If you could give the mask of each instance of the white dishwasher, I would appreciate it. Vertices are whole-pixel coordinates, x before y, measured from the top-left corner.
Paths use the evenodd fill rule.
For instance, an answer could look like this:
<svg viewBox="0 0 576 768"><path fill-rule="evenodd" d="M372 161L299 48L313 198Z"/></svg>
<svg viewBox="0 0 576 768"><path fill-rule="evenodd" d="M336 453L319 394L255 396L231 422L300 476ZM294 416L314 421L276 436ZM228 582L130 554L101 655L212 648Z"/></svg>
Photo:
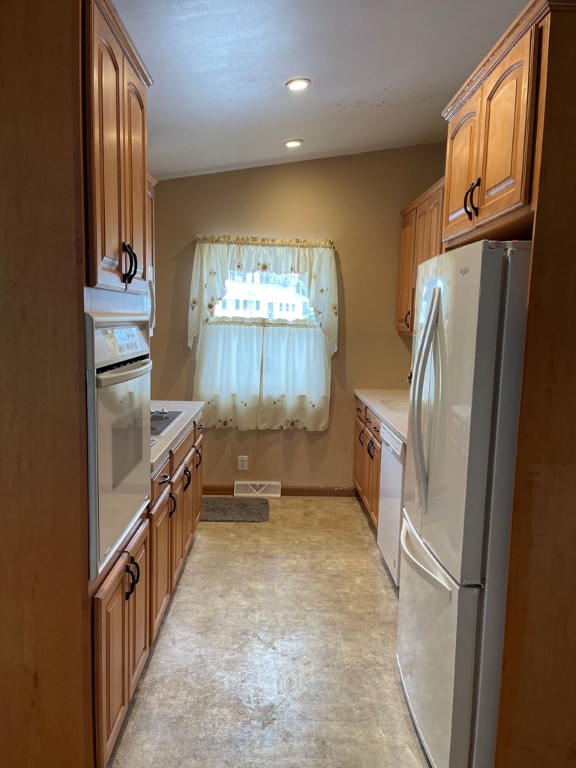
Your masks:
<svg viewBox="0 0 576 768"><path fill-rule="evenodd" d="M391 431L382 422L380 432L382 441L377 542L389 571L396 585L399 583L400 550L400 537L402 510L402 500L406 447L403 441Z"/></svg>

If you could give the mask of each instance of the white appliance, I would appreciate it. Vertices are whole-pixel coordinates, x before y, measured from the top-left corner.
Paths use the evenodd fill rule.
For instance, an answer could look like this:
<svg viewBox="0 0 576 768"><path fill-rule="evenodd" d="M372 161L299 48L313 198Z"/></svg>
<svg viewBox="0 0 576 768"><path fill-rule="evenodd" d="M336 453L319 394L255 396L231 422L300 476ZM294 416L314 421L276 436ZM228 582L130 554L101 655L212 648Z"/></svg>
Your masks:
<svg viewBox="0 0 576 768"><path fill-rule="evenodd" d="M94 579L113 556L124 535L146 507L150 497L150 375L152 366L149 348L149 319L147 314L133 313L86 312L88 472L89 490L89 545L90 579Z"/></svg>
<svg viewBox="0 0 576 768"><path fill-rule="evenodd" d="M508 552L530 261L530 243L480 241L441 255L421 265L418 270L412 380L410 394L401 553L397 663L408 706L425 751L434 768L492 768L494 762L506 596Z"/></svg>
<svg viewBox="0 0 576 768"><path fill-rule="evenodd" d="M405 446L402 440L398 437L382 423L380 429L380 436L382 441L378 517L377 542L395 585L399 584L400 546L400 534L402 511L402 492L404 476L405 454Z"/></svg>

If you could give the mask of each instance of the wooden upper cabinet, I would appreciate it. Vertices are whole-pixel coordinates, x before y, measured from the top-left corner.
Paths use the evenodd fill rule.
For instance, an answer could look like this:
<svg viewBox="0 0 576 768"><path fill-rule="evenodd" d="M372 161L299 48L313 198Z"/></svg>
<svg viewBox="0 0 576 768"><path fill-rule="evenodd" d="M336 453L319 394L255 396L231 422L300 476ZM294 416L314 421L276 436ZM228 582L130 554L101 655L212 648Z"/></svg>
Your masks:
<svg viewBox="0 0 576 768"><path fill-rule="evenodd" d="M91 133L92 144L91 185L92 214L90 244L90 283L103 287L119 287L124 266L122 251L122 223L123 189L122 169L123 153L123 116L121 107L123 100L123 53L100 10L94 8L93 58L92 128Z"/></svg>
<svg viewBox="0 0 576 768"><path fill-rule="evenodd" d="M443 210L444 184L442 180L440 184L435 186L430 194L429 203L428 242L428 253L427 258L431 258L442 252L442 222Z"/></svg>
<svg viewBox="0 0 576 768"><path fill-rule="evenodd" d="M152 81L135 51L117 15L104 0L96 0L92 6L90 35L92 57L87 110L89 223L88 282L93 286L139 293L148 293L147 266L151 256L147 234L147 214L148 208L146 142L146 90Z"/></svg>
<svg viewBox="0 0 576 768"><path fill-rule="evenodd" d="M480 117L479 112L482 94L480 89L464 106L459 114L449 123L446 162L444 202L443 240L447 239L452 235L474 228L471 211L468 204L470 189L476 178L476 156L478 149L478 142Z"/></svg>
<svg viewBox="0 0 576 768"><path fill-rule="evenodd" d="M411 333L413 323L412 315L414 282L413 278L416 222L416 209L414 208L402 215L401 222L400 256L399 267L397 315L396 326L398 333Z"/></svg>
<svg viewBox="0 0 576 768"><path fill-rule="evenodd" d="M150 257L147 233L148 189L146 144L146 89L139 80L133 67L125 59L124 66L124 111L125 159L124 163L125 181L125 222L124 227L125 239L132 247L135 259L133 279L129 286L130 291L148 292L147 279L147 268Z"/></svg>
<svg viewBox="0 0 576 768"><path fill-rule="evenodd" d="M484 84L483 112L480 135L481 156L478 165L478 174L481 180L478 190L473 193L473 201L478 208L477 221L482 222L529 201L530 160L529 143L531 136L531 126L534 120L534 98L535 86L532 82L535 70L534 57L534 30L532 29L521 38L487 78Z"/></svg>
<svg viewBox="0 0 576 768"><path fill-rule="evenodd" d="M527 211L530 204L530 179L536 84L536 50L534 28L520 29L508 38L505 45L490 55L479 71L442 114L448 121L448 133L445 177L446 181L443 226L443 241L447 243L470 232L477 236L476 229L495 224L501 217L521 208Z"/></svg>
<svg viewBox="0 0 576 768"><path fill-rule="evenodd" d="M401 212L401 231L396 330L401 334L412 334L414 321L414 294L418 265L441 252L442 248L441 238L444 182L443 177Z"/></svg>
<svg viewBox="0 0 576 768"><path fill-rule="evenodd" d="M415 238L414 261L414 269L416 272L418 266L429 258L430 247L429 242L430 203L430 200L426 197L418 206L416 210L416 223Z"/></svg>

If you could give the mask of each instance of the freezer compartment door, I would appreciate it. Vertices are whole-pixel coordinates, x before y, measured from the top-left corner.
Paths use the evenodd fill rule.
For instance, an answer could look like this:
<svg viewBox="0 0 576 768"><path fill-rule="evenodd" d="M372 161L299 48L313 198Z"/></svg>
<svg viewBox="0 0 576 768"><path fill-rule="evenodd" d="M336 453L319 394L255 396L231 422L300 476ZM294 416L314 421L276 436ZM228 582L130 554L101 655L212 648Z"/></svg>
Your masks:
<svg viewBox="0 0 576 768"><path fill-rule="evenodd" d="M479 590L459 587L429 552L409 521L404 517L401 536L401 557L399 601L398 648L397 657L402 685L413 720L427 755L435 768L461 768L467 764L471 745Z"/></svg>

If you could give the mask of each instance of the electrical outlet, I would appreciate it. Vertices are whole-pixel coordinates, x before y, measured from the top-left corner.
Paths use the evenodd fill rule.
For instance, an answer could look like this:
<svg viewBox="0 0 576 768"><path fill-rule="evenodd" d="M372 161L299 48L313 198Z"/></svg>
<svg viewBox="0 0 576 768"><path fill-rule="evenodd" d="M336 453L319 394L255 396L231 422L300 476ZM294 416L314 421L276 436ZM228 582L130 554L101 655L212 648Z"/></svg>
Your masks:
<svg viewBox="0 0 576 768"><path fill-rule="evenodd" d="M248 470L248 457L246 456L240 456L240 454L237 458L237 466L238 470Z"/></svg>

